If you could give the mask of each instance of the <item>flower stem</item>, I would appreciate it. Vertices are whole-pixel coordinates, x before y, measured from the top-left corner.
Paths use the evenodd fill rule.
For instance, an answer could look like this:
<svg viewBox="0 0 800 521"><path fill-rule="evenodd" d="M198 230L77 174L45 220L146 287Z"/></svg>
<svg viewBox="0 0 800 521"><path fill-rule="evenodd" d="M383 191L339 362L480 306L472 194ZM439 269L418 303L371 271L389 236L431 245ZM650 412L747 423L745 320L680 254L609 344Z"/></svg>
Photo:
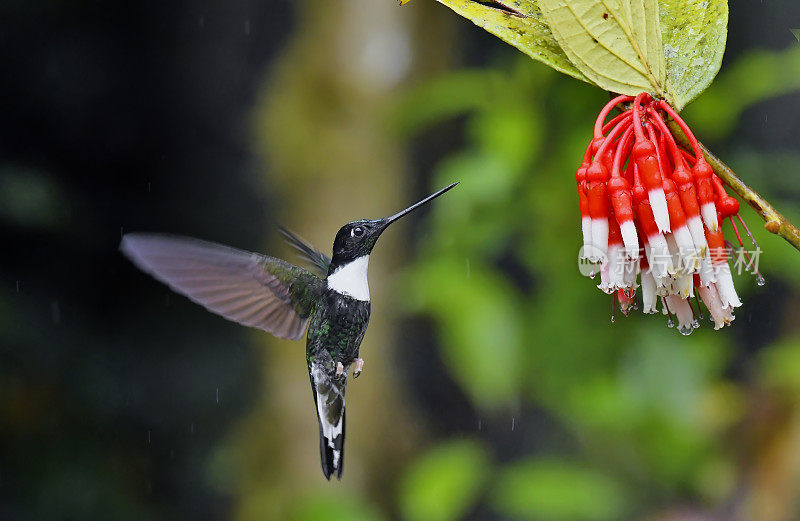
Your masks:
<svg viewBox="0 0 800 521"><path fill-rule="evenodd" d="M737 194L753 208L765 221L765 229L769 232L780 236L800 251L800 230L791 223L760 195L747 185L724 163L705 147L702 143L698 143L707 161L712 167L715 174L721 179ZM670 119L667 123L678 144L686 148L692 146L680 127L674 120Z"/></svg>

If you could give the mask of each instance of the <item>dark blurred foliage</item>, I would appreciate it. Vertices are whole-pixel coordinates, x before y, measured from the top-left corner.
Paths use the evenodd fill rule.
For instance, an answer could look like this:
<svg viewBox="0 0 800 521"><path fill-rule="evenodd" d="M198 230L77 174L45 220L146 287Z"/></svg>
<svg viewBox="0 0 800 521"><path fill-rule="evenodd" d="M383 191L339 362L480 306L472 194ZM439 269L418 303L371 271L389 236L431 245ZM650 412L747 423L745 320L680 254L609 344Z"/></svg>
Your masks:
<svg viewBox="0 0 800 521"><path fill-rule="evenodd" d="M203 458L249 402L258 377L243 329L219 320L207 320L202 311L137 273L116 251L122 231L155 230L193 234L257 249L264 237L270 200L258 191L243 122L265 68L288 33L292 15L288 2L229 1L225 2L6 2L0 9L0 35L4 56L0 85L0 191L3 241L0 345L1 449L0 474L0 519L107 519L176 518L217 519L229 508L223 498L209 493L202 477Z"/></svg>
<svg viewBox="0 0 800 521"><path fill-rule="evenodd" d="M685 340L659 318L634 315L611 326L606 298L574 269L580 231L572 177L593 120L608 95L549 70L430 1L417 0L402 8L372 0L100 2L11 0L0 6L0 42L5 50L0 85L0 226L4 246L0 263L0 519L360 519L739 520L789 521L800 515L800 347L796 311L800 296L799 253L759 231L768 285L759 289L748 275L736 279L746 302L731 330L716 333L705 327ZM452 179L462 181L457 189L384 239L373 257L374 318L365 342L366 373L349 390L348 459L343 483L326 483L317 468L316 429L301 347L219 320L136 271L116 251L121 233L132 229L183 233L254 250L289 254L277 244L274 223L280 220L326 249L339 224L353 218L382 216ZM792 220L799 220L800 47L789 29L800 27L800 8L795 1L731 1L730 42L719 79L685 114L703 140ZM752 227L762 228L755 213L743 210Z"/></svg>

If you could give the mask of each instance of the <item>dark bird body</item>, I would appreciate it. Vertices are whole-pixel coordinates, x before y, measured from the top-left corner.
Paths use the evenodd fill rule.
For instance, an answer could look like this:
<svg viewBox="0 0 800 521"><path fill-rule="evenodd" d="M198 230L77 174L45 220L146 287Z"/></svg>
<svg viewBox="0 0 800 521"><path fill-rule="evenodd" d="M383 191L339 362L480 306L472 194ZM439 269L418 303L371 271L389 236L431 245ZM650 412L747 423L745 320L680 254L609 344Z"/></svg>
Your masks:
<svg viewBox="0 0 800 521"><path fill-rule="evenodd" d="M360 301L331 289L327 289L317 310L312 319L307 337L307 359L310 378L319 420L321 461L323 470L327 478L334 471L340 478L342 470L343 447L345 428L345 392L347 375L351 364L359 359L359 348L367 328L370 316L370 302ZM337 367L340 362L343 366L343 370L337 378Z"/></svg>
<svg viewBox="0 0 800 521"><path fill-rule="evenodd" d="M353 376L358 377L363 365L359 349L368 325L371 311L367 275L369 256L379 236L391 223L453 187L454 183L391 217L374 220L359 220L344 225L336 235L331 259L285 229L280 229L290 244L314 265L319 275L279 259L194 239L156 234L126 234L120 248L138 267L213 312L241 324L262 329L282 338L299 340L308 326L306 357L319 425L322 470L327 480L333 475L340 479L343 468L345 426L345 392L350 366L355 365Z"/></svg>

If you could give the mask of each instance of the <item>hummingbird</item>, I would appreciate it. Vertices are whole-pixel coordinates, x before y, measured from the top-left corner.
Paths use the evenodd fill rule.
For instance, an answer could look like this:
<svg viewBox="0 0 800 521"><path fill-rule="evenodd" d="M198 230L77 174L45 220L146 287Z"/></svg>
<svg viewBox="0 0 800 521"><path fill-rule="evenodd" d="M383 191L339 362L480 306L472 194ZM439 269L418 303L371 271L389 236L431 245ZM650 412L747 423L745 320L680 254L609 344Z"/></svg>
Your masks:
<svg viewBox="0 0 800 521"><path fill-rule="evenodd" d="M453 183L390 217L349 222L340 228L333 242L331 258L285 228L279 228L286 239L313 268L313 272L277 258L187 237L145 233L130 233L123 236L120 249L136 266L182 295L229 320L266 331L283 339L300 340L307 328L306 360L318 421L322 472L328 481L333 474L340 480L343 468L345 425L345 392L349 370L353 365L353 379L361 374L364 363L358 352L370 319L371 307L367 274L369 258L378 238L389 225L458 185Z"/></svg>

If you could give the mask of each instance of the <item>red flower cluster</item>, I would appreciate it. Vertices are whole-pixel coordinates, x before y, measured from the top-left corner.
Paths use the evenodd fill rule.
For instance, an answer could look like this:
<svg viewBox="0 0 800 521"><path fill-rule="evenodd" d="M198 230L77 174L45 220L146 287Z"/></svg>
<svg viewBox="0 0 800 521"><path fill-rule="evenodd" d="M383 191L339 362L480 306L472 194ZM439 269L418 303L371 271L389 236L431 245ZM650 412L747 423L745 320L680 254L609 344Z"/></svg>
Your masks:
<svg viewBox="0 0 800 521"><path fill-rule="evenodd" d="M657 312L657 299L661 297L663 313L677 318L679 331L687 335L697 326L701 313L698 295L708 309L717 330L734 320L733 309L741 304L734 287L722 225L724 219L729 218L749 267L754 264L744 250L734 218L736 216L755 245L755 241L738 213L740 203L728 194L720 179L714 173L690 129L669 104L643 93L637 96L619 96L608 103L599 114L591 141L576 176L582 221L583 243L582 260L594 264L592 275L599 270L601 280L600 289L613 296L626 316L635 305L635 294L640 276L644 313ZM673 118L691 142L692 153L679 147L664 120L664 115ZM611 110L623 103L631 106L606 124L606 119ZM691 296L697 301L697 312L692 305Z"/></svg>

